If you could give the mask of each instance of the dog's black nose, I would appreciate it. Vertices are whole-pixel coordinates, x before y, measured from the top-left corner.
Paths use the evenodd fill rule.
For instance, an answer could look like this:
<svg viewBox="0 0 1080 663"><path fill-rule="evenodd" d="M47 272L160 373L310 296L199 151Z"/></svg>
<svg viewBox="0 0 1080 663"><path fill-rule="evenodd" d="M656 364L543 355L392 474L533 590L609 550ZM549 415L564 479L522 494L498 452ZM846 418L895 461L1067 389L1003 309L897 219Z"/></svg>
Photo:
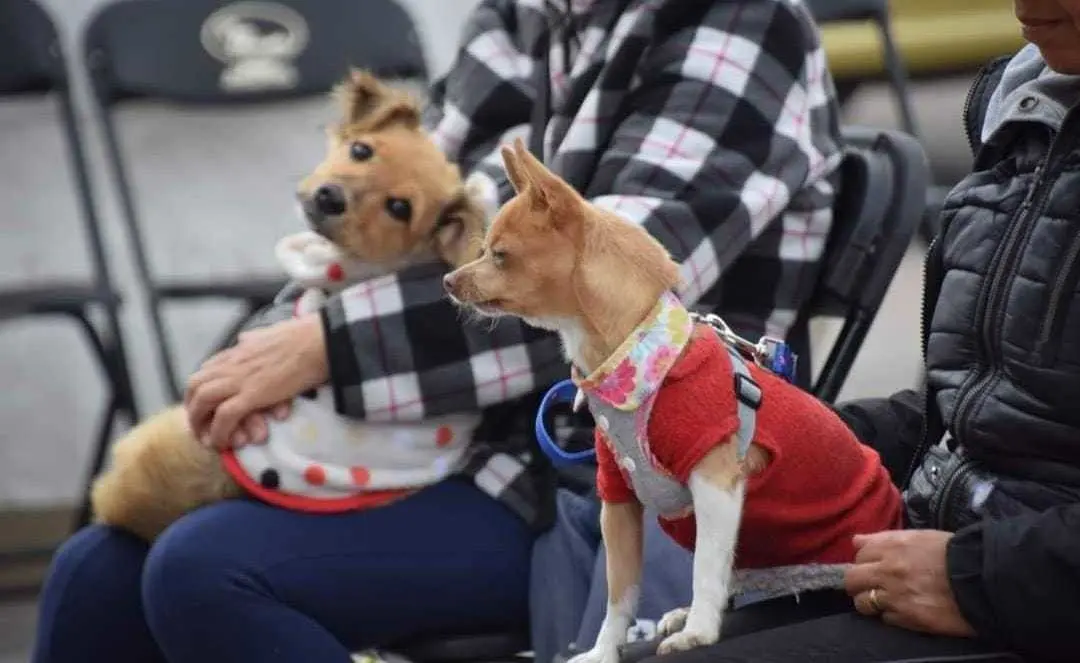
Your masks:
<svg viewBox="0 0 1080 663"><path fill-rule="evenodd" d="M317 210L322 214L329 216L335 216L344 213L346 209L346 201L344 189L336 184L327 184L319 187L314 193L312 199Z"/></svg>

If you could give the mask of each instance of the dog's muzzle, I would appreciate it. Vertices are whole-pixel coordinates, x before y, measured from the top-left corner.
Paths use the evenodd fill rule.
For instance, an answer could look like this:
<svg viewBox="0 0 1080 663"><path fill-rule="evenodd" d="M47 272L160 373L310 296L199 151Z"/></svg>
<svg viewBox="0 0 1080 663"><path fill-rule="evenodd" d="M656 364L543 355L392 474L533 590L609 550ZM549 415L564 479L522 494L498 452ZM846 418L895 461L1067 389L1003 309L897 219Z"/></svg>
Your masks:
<svg viewBox="0 0 1080 663"><path fill-rule="evenodd" d="M319 187L309 196L302 196L301 203L305 215L313 230L324 235L330 231L338 216L343 215L347 208L346 192L341 186L334 184L326 184Z"/></svg>

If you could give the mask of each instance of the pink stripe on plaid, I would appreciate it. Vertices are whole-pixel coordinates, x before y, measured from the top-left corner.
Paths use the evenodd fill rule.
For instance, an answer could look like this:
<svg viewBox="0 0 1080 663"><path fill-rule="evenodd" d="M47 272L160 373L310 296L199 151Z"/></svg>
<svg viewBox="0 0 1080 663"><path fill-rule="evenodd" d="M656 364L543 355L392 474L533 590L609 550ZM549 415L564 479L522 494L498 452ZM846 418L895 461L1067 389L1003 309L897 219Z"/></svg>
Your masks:
<svg viewBox="0 0 1080 663"><path fill-rule="evenodd" d="M424 400L432 401L462 393L467 390L453 390L442 392L426 392L423 398L417 398L397 404L396 408L387 407L369 410L369 415L382 415L388 413L393 417L397 412L424 402ZM508 386L509 381L519 377L532 374L532 368L528 367L504 373L497 377L492 379L476 382L473 391L478 392L484 388L499 383Z"/></svg>

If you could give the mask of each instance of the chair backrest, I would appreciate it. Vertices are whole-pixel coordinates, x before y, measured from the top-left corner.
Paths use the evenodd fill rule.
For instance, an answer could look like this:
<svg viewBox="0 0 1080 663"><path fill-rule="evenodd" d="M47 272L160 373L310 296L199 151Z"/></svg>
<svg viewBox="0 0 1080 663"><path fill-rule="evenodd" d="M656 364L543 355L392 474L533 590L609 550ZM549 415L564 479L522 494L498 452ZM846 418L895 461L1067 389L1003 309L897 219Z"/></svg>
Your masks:
<svg viewBox="0 0 1080 663"><path fill-rule="evenodd" d="M118 0L104 5L90 20L83 36L83 50L102 127L107 155L117 181L122 217L133 245L140 278L153 288L158 274L173 278L189 277L194 267L202 277L221 274L236 280L277 271L272 258L272 242L283 233L302 228L293 210L295 184L321 156L325 142L320 130L330 106L320 97L345 77L350 67L364 68L390 79L428 80L426 62L414 21L395 0Z"/></svg>
<svg viewBox="0 0 1080 663"><path fill-rule="evenodd" d="M845 322L812 389L818 397L831 403L837 397L904 255L917 231L923 215L930 175L926 154L919 142L908 134L899 131L851 127L844 130L845 151L839 195L834 208L834 223L823 261L823 270L809 312L811 317L824 316L842 318Z"/></svg>
<svg viewBox="0 0 1080 663"><path fill-rule="evenodd" d="M31 0L5 0L0 6L0 86L0 96L28 93L43 93L56 89L65 79L63 62L60 54L56 28L52 20L42 7Z"/></svg>
<svg viewBox="0 0 1080 663"><path fill-rule="evenodd" d="M6 99L55 95L60 119L56 122L41 122L42 114L39 108L4 108L5 117L25 128L20 133L7 135L0 151L11 157L31 148L35 153L47 148L46 143L60 136L69 163L78 209L75 216L80 217L89 247L94 279L99 287L110 288L109 271L89 177L85 151L68 84L68 77L58 31L48 12L34 0L3 0L0 4L0 98ZM39 226L29 233L21 232L4 240L11 243L25 242L40 246L45 237L54 249L46 258L66 268L72 261L71 252L54 250L68 241L71 233L58 215L68 216L70 212L58 210L49 194L45 193L48 202L33 210L20 210L20 204L6 206L4 218L11 223L37 222ZM46 192L57 183L55 162L22 158L15 180L27 180L37 191ZM11 186L21 202L27 200L25 186L12 184L10 176L4 180ZM20 116L26 119L33 115L31 126L20 124ZM23 271L22 276L37 277L36 270ZM48 224L41 224L42 207ZM19 248L9 247L12 253L19 253ZM36 169L42 170L40 178Z"/></svg>
<svg viewBox="0 0 1080 663"><path fill-rule="evenodd" d="M134 95L185 102L224 103L299 97L325 92L342 79L350 66L367 68L384 78L427 79L427 67L417 30L410 16L393 0L247 0L228 2L217 0L121 0L105 5L91 20L85 32L84 49L96 95L106 105Z"/></svg>

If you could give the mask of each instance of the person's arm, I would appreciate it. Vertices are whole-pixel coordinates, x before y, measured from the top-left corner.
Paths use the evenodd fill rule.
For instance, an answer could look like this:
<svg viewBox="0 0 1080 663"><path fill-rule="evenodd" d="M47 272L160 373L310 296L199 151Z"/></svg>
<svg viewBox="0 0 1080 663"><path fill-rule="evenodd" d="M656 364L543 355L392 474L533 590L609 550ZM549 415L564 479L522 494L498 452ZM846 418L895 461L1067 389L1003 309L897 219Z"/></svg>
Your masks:
<svg viewBox="0 0 1080 663"><path fill-rule="evenodd" d="M803 7L786 2L713 2L703 11L690 12L685 2L666 2L657 7L655 21L680 25L652 47L639 68L640 86L630 91L623 107L633 110L621 118L585 194L594 202L646 227L680 263L685 284L679 295L691 305L716 285L756 238L766 231L776 231L777 246L756 249L771 275L777 261L801 270L812 264L813 243L822 242L829 226L834 191L830 179L840 162L838 115L818 31ZM749 261L734 274L744 289L737 298L768 315L774 295L767 278L754 270Z"/></svg>
<svg viewBox="0 0 1080 663"><path fill-rule="evenodd" d="M610 120L618 124L600 157L585 196L634 222L643 224L680 261L688 286L680 293L689 306L718 283L723 273L765 229L773 225L789 207L793 194L816 182L818 199L805 202L798 223L828 222L832 191L827 179L840 160L824 55L812 24L802 9L778 2L713 3L704 12L680 13L675 1L663 11L674 27L648 49L623 114ZM564 376L566 368L557 339L508 318L495 325L465 323L444 297L439 273L417 269L349 289L331 299L323 315L338 410L351 416L371 419L420 418L509 400ZM441 89L443 111L434 115L434 134L467 170L481 168L497 180L495 153L504 137L527 119L531 102L522 91L531 66L518 66L520 54L501 52L514 45L497 10L508 3L483 2L469 28L470 39ZM774 294L743 273L752 295L768 301ZM784 260L802 247L785 246L782 239L773 260ZM515 84L494 84L491 79L506 74Z"/></svg>
<svg viewBox="0 0 1080 663"><path fill-rule="evenodd" d="M963 615L979 635L999 642L1022 653L1052 660L1077 660L1077 638L1080 633L1080 504L1052 507L1046 511L998 520L987 520L960 531L950 539L947 550L947 568L953 593Z"/></svg>

